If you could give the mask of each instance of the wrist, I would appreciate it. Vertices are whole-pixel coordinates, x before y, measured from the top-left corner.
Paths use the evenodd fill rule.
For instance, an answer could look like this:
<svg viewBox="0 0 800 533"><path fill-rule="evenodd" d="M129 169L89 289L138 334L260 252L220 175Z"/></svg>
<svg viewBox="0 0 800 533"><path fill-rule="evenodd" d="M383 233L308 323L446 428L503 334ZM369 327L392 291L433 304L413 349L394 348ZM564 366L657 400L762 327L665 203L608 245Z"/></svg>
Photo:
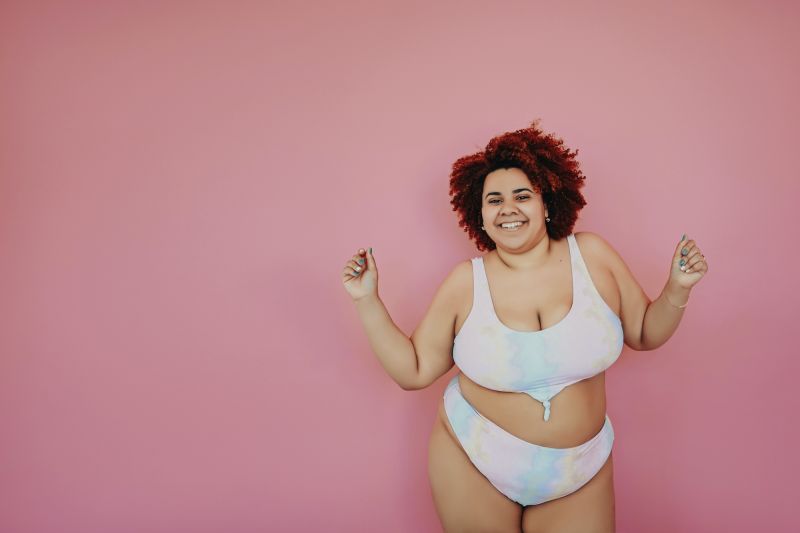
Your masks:
<svg viewBox="0 0 800 533"><path fill-rule="evenodd" d="M670 284L667 284L662 293L662 294L670 305L677 308L685 308L688 303L691 290L692 289Z"/></svg>
<svg viewBox="0 0 800 533"><path fill-rule="evenodd" d="M365 305L369 305L376 302L380 300L379 295L375 292L353 300L357 307L358 306Z"/></svg>

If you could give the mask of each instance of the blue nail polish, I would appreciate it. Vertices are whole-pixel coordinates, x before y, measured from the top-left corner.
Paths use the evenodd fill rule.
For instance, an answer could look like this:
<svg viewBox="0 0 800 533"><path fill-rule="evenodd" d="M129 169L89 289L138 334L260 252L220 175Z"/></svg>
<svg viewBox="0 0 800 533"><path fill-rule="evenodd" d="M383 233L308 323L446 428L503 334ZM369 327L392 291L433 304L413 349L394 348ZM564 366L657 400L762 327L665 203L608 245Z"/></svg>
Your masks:
<svg viewBox="0 0 800 533"><path fill-rule="evenodd" d="M359 258L357 262L361 265L365 264L364 263L364 259L363 258Z"/></svg>
<svg viewBox="0 0 800 533"><path fill-rule="evenodd" d="M681 259L680 262L680 266L684 266L686 263L687 262L683 259Z"/></svg>
<svg viewBox="0 0 800 533"><path fill-rule="evenodd" d="M681 238L681 242L680 240L681 243L684 239L685 241L686 236L684 233Z"/></svg>
<svg viewBox="0 0 800 533"><path fill-rule="evenodd" d="M681 251L681 255L686 256L684 255L688 255L688 250L687 248L683 248Z"/></svg>

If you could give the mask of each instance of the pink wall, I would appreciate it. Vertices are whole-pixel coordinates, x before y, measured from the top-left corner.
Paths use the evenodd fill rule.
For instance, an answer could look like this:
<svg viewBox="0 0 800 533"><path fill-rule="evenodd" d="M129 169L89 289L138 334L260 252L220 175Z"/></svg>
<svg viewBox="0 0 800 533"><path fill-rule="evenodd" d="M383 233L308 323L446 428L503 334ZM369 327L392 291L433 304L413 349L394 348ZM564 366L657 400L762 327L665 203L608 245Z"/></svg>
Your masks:
<svg viewBox="0 0 800 533"><path fill-rule="evenodd" d="M398 325L410 335L452 265L477 253L458 227L448 204L447 179L452 161L483 146L496 133L527 126L534 117L580 152L589 204L575 229L600 232L619 250L652 299L663 287L673 246L683 231L696 238L710 261L710 275L696 288L678 333L657 352L626 351L607 376L610 415L614 424L618 531L622 532L789 531L800 527L796 511L798 460L796 310L798 249L786 229L797 226L799 93L797 3L713 2L660 5L545 2L437 4L423 2L273 3L14 2L0 6L0 530L6 533L83 532L440 531L426 478L427 441L439 397L452 372L424 391L402 392L374 358L339 276L342 265L358 247L373 246L380 269L382 296Z"/></svg>

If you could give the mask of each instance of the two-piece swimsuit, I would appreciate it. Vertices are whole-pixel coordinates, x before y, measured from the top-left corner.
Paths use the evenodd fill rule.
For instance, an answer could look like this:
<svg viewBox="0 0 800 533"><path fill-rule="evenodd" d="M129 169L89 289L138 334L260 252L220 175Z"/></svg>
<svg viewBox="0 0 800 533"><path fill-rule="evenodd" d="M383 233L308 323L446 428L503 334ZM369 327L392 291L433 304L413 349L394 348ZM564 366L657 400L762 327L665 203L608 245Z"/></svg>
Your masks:
<svg viewBox="0 0 800 533"><path fill-rule="evenodd" d="M573 234L567 237L569 247L573 289L573 304L567 315L560 322L543 330L526 332L512 329L502 323L495 312L482 257L472 258L474 292L472 309L454 340L453 357L458 369L476 383L491 390L524 393L543 404L545 422L551 418L550 400L565 387L603 372L617 360L623 348L623 331L620 319L604 301L592 281ZM455 434L472 463L502 494L524 506L538 504L570 494L586 484L601 468L610 454L615 434L608 415L599 433L583 444L569 448L550 448L527 442L501 428L478 412L462 395L456 374L444 391L445 411Z"/></svg>

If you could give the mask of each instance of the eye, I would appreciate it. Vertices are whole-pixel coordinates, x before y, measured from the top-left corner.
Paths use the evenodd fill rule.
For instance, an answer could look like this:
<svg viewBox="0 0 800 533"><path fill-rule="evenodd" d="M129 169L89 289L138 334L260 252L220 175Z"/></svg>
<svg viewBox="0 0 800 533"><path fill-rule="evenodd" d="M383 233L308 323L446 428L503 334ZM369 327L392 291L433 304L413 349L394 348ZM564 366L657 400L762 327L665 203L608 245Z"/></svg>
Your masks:
<svg viewBox="0 0 800 533"><path fill-rule="evenodd" d="M499 200L491 200L487 203L491 204L495 204L499 203Z"/></svg>
<svg viewBox="0 0 800 533"><path fill-rule="evenodd" d="M522 200L530 198L530 196L528 195L522 195L516 198L519 200Z"/></svg>

